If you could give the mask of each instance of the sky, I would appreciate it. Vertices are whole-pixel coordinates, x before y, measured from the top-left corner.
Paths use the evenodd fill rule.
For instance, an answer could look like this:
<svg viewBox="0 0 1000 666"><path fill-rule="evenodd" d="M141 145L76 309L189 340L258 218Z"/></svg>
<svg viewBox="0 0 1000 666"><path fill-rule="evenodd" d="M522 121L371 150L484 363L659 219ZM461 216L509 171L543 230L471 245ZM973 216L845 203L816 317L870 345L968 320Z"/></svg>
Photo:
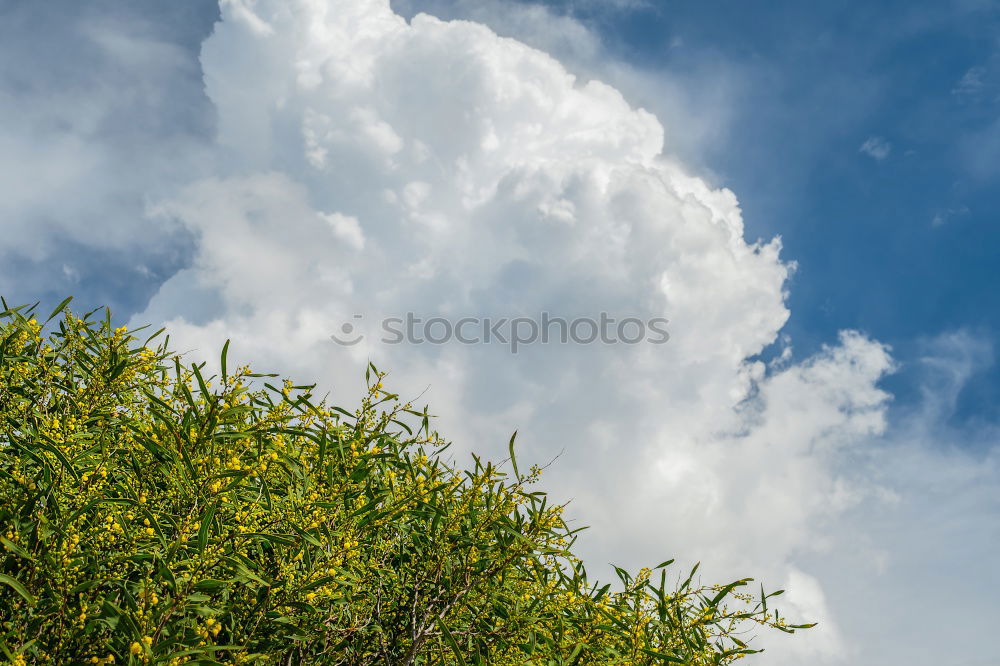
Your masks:
<svg viewBox="0 0 1000 666"><path fill-rule="evenodd" d="M5 0L0 12L0 295L16 303L76 298L77 309L108 304L122 322L168 327L177 349L210 362L228 338L232 357L324 387L340 405L354 401L368 360L390 371L390 386L429 403L459 462L475 451L500 460L515 429L522 459L547 465L545 486L585 525L579 546L596 573L606 577L608 561L634 568L675 557L683 564L701 560L708 581L750 575L783 589L787 614L820 626L790 638L760 635L761 664L996 664L986 638L999 619L1000 576L993 561L1000 545L1000 371L995 363L1000 242L1000 3L986 1L846 3L451 0L261 0L51 3ZM534 318L542 311L566 318L668 319L665 344L501 344L384 344L377 327L388 316ZM353 346L331 340L348 323L365 336Z"/></svg>

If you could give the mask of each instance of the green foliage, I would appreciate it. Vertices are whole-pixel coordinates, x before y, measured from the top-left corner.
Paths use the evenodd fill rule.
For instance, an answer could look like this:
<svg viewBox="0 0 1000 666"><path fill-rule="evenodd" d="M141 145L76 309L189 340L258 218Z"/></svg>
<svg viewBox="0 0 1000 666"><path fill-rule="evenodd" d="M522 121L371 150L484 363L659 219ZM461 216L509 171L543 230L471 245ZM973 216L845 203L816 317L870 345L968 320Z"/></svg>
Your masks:
<svg viewBox="0 0 1000 666"><path fill-rule="evenodd" d="M227 367L224 349L221 377L205 377L202 366L184 364L163 344L153 347L103 319L59 312L53 313L47 338L28 308L5 308L0 315L0 650L12 664L241 663L568 665L573 664L725 664L753 652L742 639L757 625L793 631L766 603L768 595L741 595L749 579L722 586L699 586L693 576L668 587L665 565L632 576L621 570L617 587L589 583L583 565L570 551L575 537L544 493L532 489L540 470L508 472L477 458L468 470L452 468L440 455L446 444L430 429L427 416L383 389L381 372L370 368L368 395L353 413L313 400L312 389Z"/></svg>

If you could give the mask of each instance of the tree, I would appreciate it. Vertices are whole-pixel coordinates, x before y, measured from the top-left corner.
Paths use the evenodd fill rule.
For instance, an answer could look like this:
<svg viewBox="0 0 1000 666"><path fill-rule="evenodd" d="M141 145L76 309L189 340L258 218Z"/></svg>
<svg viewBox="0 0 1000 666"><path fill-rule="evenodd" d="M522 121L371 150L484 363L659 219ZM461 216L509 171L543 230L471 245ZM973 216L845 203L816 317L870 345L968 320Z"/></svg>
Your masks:
<svg viewBox="0 0 1000 666"><path fill-rule="evenodd" d="M154 335L145 341L111 323L110 313L75 317L61 306L41 325L31 309L3 304L0 330L0 649L11 663L309 664L725 664L756 651L746 644L747 632L760 625L794 632L766 602L776 594L743 595L750 578L723 585L699 585L692 574L668 587L667 563L631 575L619 569L616 586L593 584L572 549L575 534L562 519L563 508L534 488L540 470L520 471L513 454L501 467L474 457L469 469L454 468L441 454L448 445L431 429L427 411L414 409L382 386L383 373L369 367L367 395L354 413L315 399L312 388L227 366L227 342L217 377L204 376L204 365L186 364Z"/></svg>

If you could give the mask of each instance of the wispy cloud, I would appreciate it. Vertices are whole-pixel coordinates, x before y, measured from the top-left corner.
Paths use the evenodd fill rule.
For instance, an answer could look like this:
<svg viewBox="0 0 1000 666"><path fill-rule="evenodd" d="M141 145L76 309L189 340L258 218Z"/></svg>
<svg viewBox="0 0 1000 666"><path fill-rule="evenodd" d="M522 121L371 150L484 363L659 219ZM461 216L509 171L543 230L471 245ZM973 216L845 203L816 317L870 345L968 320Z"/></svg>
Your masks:
<svg viewBox="0 0 1000 666"><path fill-rule="evenodd" d="M985 85L984 80L986 69L980 65L969 69L965 73L952 89L951 94L963 97L976 95L982 91Z"/></svg>
<svg viewBox="0 0 1000 666"><path fill-rule="evenodd" d="M961 206L959 207L945 209L936 213L933 217L931 223L933 227L938 227L943 226L951 221L956 217L966 215L971 211L967 206Z"/></svg>
<svg viewBox="0 0 1000 666"><path fill-rule="evenodd" d="M891 145L885 138L878 136L871 136L864 141L859 148L859 152L866 154L878 161L885 160L889 155L891 151Z"/></svg>

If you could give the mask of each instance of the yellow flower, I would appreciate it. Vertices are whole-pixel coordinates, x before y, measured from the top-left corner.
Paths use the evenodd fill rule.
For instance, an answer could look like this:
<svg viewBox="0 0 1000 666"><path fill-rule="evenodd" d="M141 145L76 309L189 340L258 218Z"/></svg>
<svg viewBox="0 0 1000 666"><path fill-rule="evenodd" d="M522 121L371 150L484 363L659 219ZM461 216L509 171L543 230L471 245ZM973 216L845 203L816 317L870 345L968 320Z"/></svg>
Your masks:
<svg viewBox="0 0 1000 666"><path fill-rule="evenodd" d="M142 653L143 650L142 645L138 642L133 642L130 647L130 653L134 655L138 655Z"/></svg>

